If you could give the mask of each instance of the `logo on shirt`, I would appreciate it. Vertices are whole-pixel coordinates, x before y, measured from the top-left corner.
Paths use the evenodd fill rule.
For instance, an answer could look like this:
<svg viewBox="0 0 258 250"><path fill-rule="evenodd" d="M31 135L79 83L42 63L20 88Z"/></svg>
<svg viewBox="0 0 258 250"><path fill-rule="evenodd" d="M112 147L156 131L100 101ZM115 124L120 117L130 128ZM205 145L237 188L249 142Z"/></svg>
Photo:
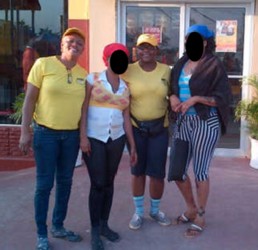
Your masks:
<svg viewBox="0 0 258 250"><path fill-rule="evenodd" d="M84 85L84 78L77 78L76 80L76 84L77 83L81 85Z"/></svg>

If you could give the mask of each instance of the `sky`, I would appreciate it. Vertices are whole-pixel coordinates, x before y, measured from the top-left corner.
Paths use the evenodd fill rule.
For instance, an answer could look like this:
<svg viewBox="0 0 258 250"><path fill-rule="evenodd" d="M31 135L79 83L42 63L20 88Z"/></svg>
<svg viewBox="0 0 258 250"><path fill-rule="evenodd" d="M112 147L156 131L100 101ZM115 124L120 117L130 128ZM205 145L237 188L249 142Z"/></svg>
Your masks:
<svg viewBox="0 0 258 250"><path fill-rule="evenodd" d="M35 17L36 27L47 28L51 29L54 32L59 32L60 30L60 15L62 15L63 9L63 0L39 0L41 7L42 10L36 12Z"/></svg>
<svg viewBox="0 0 258 250"><path fill-rule="evenodd" d="M45 29L47 28L51 30L55 33L60 31L60 15L62 14L63 10L63 0L39 0L41 6L41 10L39 11L35 11L35 25L36 33L38 33L40 29L41 28ZM31 12L29 11L20 11L20 21L23 21L30 26L31 26ZM5 18L5 12L1 10L0 13L0 20L4 20ZM14 19L16 22L16 14L14 11Z"/></svg>

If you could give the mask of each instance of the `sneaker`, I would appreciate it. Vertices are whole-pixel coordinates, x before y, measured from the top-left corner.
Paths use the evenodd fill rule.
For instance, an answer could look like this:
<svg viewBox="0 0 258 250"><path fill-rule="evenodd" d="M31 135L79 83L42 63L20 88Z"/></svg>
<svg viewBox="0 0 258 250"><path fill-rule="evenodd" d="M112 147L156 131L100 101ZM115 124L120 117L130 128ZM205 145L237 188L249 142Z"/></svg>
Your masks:
<svg viewBox="0 0 258 250"><path fill-rule="evenodd" d="M47 237L38 237L37 241L36 250L51 250L48 239Z"/></svg>
<svg viewBox="0 0 258 250"><path fill-rule="evenodd" d="M162 212L160 211L156 214L151 214L151 213L149 214L151 218L160 224L160 225L165 226L169 226L171 224L171 220Z"/></svg>
<svg viewBox="0 0 258 250"><path fill-rule="evenodd" d="M135 213L132 218L129 224L129 228L133 230L137 230L138 229L142 226L143 222L143 218L139 215Z"/></svg>
<svg viewBox="0 0 258 250"><path fill-rule="evenodd" d="M82 238L79 234L77 234L72 231L67 230L63 227L59 228L57 228L53 226L51 230L51 233L54 238L59 238L67 240L71 242L79 242L83 239Z"/></svg>

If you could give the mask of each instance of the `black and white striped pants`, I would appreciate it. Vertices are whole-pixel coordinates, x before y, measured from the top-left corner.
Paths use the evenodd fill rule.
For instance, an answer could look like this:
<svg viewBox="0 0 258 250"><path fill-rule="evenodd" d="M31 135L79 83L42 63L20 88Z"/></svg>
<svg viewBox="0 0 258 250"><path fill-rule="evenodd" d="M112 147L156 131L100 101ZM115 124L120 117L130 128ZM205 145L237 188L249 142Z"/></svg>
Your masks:
<svg viewBox="0 0 258 250"><path fill-rule="evenodd" d="M188 163L186 169L186 173L188 169L190 161L192 160L195 177L197 181L203 181L208 179L209 168L212 157L213 157L214 151L221 134L221 128L219 118L217 113L212 113L207 120L203 120L197 115L185 115L182 120L180 126L180 130L178 130L178 123L175 129L176 132L174 136L181 139L189 142L189 146Z"/></svg>

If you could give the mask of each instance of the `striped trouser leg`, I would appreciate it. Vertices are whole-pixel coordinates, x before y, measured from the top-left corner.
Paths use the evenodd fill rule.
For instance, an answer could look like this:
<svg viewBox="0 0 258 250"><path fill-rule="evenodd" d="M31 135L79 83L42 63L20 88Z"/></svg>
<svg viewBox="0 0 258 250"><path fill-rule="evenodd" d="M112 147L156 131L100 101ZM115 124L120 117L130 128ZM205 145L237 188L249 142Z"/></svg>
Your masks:
<svg viewBox="0 0 258 250"><path fill-rule="evenodd" d="M185 117L181 125L180 132L180 138L187 140L190 144L190 153L192 157L193 163L194 172L195 176L198 181L205 181L208 177L208 172L211 160L216 146L221 133L220 128L220 123L217 114L214 114L206 120L202 120L197 116L185 116Z"/></svg>

